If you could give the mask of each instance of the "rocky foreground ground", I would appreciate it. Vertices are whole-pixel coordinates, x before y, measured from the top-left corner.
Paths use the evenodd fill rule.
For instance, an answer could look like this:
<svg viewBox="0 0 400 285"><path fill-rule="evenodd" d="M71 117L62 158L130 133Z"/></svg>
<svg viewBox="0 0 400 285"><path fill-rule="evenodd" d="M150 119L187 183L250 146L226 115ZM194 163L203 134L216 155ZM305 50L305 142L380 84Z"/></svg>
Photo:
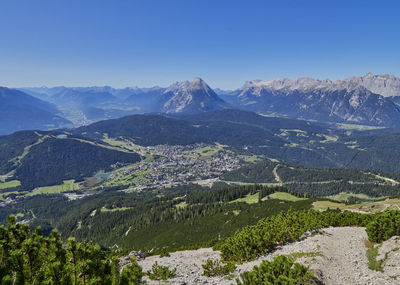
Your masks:
<svg viewBox="0 0 400 285"><path fill-rule="evenodd" d="M166 281L152 281L145 278L149 284L236 284L235 280L242 272L251 270L253 266L258 265L264 260L271 260L278 255L291 255L297 258L296 261L309 266L314 273L323 284L341 285L354 284L364 285L369 284L377 285L400 284L400 238L395 237L383 243L379 250L378 260L383 259L383 272L368 269L368 260L366 256L366 249L365 242L368 238L364 228L354 227L325 228L321 234L314 235L300 241L280 247L271 254L261 257L254 261L238 265L230 281L225 277L204 277L202 265L209 259L220 259L220 253L209 248L205 248L192 251L183 251L172 253L167 257L152 256L138 262L145 271L150 270L154 262L172 268L177 268L175 277Z"/></svg>

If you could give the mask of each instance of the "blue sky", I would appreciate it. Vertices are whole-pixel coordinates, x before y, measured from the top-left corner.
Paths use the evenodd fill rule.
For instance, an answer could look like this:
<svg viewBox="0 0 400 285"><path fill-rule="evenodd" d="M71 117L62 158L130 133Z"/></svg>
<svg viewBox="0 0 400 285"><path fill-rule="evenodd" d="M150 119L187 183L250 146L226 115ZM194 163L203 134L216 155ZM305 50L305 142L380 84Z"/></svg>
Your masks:
<svg viewBox="0 0 400 285"><path fill-rule="evenodd" d="M274 1L176 0L78 0L0 0L0 85L12 87L55 85L78 86L109 85L117 87L132 86L166 86L174 82L200 76L213 87L229 89L238 88L247 80L307 76L321 78L341 79L353 75L362 75L368 72L377 73L389 73L400 77L400 1L355 1L323 0L313 1L279 0Z"/></svg>

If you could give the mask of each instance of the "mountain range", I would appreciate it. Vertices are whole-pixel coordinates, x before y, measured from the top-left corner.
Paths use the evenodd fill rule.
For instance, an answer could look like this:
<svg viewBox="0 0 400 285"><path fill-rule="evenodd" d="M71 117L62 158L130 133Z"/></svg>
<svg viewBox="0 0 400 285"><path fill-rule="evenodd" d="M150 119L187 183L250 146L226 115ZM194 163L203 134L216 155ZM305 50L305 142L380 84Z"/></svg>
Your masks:
<svg viewBox="0 0 400 285"><path fill-rule="evenodd" d="M384 74L378 75L374 75L368 72L365 76L361 77L351 77L344 80L348 82L353 82L357 84L361 85L368 89L372 92L381 95L385 97L395 97L400 96L400 78L398 78L393 75Z"/></svg>
<svg viewBox="0 0 400 285"><path fill-rule="evenodd" d="M36 88L22 88L21 90L33 96L49 102L57 106L63 115L77 125L84 125L91 122L105 119L116 118L132 114L157 112L170 113L195 113L221 109L229 107L201 78L194 78L191 82L187 81L177 82L166 88L162 88L157 86L150 88L133 88L115 89L107 86L103 87L76 87L72 88L60 87L48 88L44 87Z"/></svg>
<svg viewBox="0 0 400 285"><path fill-rule="evenodd" d="M400 122L400 109L398 105L389 98L375 93L353 80L334 81L326 80L320 80L309 78L299 78L294 80L288 79L280 79L269 81L249 81L244 84L242 88L231 93L228 100L233 104L244 109L266 114L279 114L287 117L330 122L345 123L350 123L381 126L398 126Z"/></svg>
<svg viewBox="0 0 400 285"><path fill-rule="evenodd" d="M58 128L73 125L68 120L58 115L58 111L56 106L52 104L33 97L25 93L18 90L0 87L0 135L14 132L19 130L32 129L41 129Z"/></svg>
<svg viewBox="0 0 400 285"><path fill-rule="evenodd" d="M200 78L195 78L191 81L177 82L166 88L157 86L150 88L129 87L118 89L107 86L101 87L40 87L13 89L1 88L2 122L8 122L0 127L0 133L4 134L23 129L45 129L58 128L72 123L76 126L86 125L96 121L121 117L134 114L153 113L182 114L192 114L229 108L236 108L256 112L260 114L335 123L345 123L389 127L400 127L400 79L392 75L374 75L369 73L361 77L352 77L342 80L332 81L328 79L322 80L307 78L288 79L284 78L266 81L257 80L247 81L241 88L231 91L213 89Z"/></svg>

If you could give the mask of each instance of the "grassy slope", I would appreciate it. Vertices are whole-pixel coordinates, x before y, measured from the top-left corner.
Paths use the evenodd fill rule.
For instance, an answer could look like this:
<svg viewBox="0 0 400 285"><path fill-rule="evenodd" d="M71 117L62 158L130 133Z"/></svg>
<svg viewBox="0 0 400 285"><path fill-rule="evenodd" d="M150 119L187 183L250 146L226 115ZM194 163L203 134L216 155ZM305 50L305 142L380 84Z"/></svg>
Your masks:
<svg viewBox="0 0 400 285"><path fill-rule="evenodd" d="M341 203L330 201L317 201L313 203L314 209L318 210L335 209L346 210L359 211L369 213L375 213L380 212L386 209L400 210L400 198L395 198L393 199L387 199L380 201L360 203L361 204L354 204L348 205Z"/></svg>
<svg viewBox="0 0 400 285"><path fill-rule="evenodd" d="M42 194L54 194L74 191L79 189L79 185L73 180L65 180L63 184L51 186L40 187L36 188L31 192L26 195L26 196L30 196Z"/></svg>
<svg viewBox="0 0 400 285"><path fill-rule="evenodd" d="M230 202L231 203L243 202L249 204L253 204L258 202L259 195L258 193L252 194L254 195L249 194L242 198L240 198Z"/></svg>
<svg viewBox="0 0 400 285"><path fill-rule="evenodd" d="M11 180L13 181L3 182L5 183L0 183L0 190L9 188L13 188L17 187L21 185L20 181L16 180Z"/></svg>
<svg viewBox="0 0 400 285"><path fill-rule="evenodd" d="M295 196L288 193L282 192L276 192L268 196L272 199L277 199L286 201L290 201L294 202L299 201L306 200L306 198L300 198Z"/></svg>

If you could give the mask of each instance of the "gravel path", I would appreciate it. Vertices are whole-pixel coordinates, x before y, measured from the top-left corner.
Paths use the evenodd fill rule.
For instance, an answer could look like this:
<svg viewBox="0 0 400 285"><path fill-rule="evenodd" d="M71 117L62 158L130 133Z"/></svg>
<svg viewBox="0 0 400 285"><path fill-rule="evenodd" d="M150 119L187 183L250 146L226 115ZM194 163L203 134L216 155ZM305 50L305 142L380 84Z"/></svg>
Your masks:
<svg viewBox="0 0 400 285"><path fill-rule="evenodd" d="M143 271L151 270L153 264L156 260L159 265L168 266L171 270L175 267L177 268L175 277L166 282L154 281L144 278L149 284L202 284L206 283L211 284L222 284L223 277L214 278L210 278L202 275L203 271L202 264L206 263L207 259L219 259L221 254L217 251L214 251L210 248L203 248L198 250L174 252L175 253L170 253L170 257L165 257L161 258L158 256L151 256L138 262L143 267Z"/></svg>
<svg viewBox="0 0 400 285"><path fill-rule="evenodd" d="M282 184L282 181L279 176L277 172L277 170L280 165L278 164L274 167L273 172L273 173L275 177L276 182L280 184Z"/></svg>
<svg viewBox="0 0 400 285"><path fill-rule="evenodd" d="M298 256L297 261L302 263L310 267L323 284L331 285L335 285L339 284L344 285L364 285L368 284L375 285L400 284L400 275L398 280L391 278L393 271L389 270L385 273L369 270L364 240L368 239L364 228L350 227L342 227L340 228L328 228L323 230L323 234L314 235L298 242L279 247L276 251L269 255L260 258L255 261L239 265L235 271L236 276L245 271L251 270L254 265L258 265L264 260L271 260L278 255L290 255L295 253ZM170 257L159 258L158 256L149 257L139 262L145 272L150 269L152 265L156 260L159 265L164 265L177 268L176 277L165 282L145 280L151 284L230 284L235 283L234 280L227 280L223 277L216 277L210 278L202 275L203 270L201 265L205 263L208 258L215 259L219 259L219 252L213 250L209 248L206 248L193 251L184 251L172 253Z"/></svg>

